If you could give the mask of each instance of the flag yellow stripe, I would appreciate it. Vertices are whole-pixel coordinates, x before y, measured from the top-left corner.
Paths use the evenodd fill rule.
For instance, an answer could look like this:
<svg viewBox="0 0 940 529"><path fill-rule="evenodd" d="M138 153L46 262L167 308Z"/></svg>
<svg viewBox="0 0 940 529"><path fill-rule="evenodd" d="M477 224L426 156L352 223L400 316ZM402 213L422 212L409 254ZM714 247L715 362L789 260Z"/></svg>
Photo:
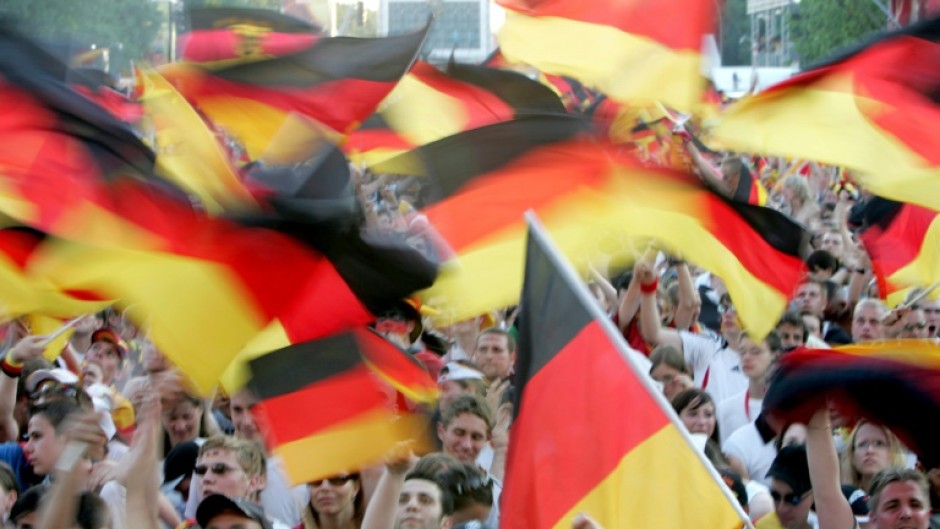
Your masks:
<svg viewBox="0 0 940 529"><path fill-rule="evenodd" d="M466 110L459 100L429 86L413 75L406 75L386 98L380 111L387 124L401 136L415 145L423 145L460 132L464 129L469 120Z"/></svg>
<svg viewBox="0 0 940 529"><path fill-rule="evenodd" d="M704 86L700 72L700 55L693 51L672 49L651 39L626 33L614 27L577 21L558 17L532 17L508 11L499 36L502 54L510 61L526 63L548 73L573 77L603 92L613 99L624 102L647 101L660 101L680 110L691 111L697 103Z"/></svg>
<svg viewBox="0 0 940 529"><path fill-rule="evenodd" d="M575 516L583 512L597 520L602 527L644 527L683 528L700 527L707 520L707 527L714 529L733 529L742 527L744 522L716 481L703 465L676 427L671 423L625 455L618 466L554 525L554 529L569 529Z"/></svg>
<svg viewBox="0 0 940 529"><path fill-rule="evenodd" d="M880 358L907 363L911 365L934 370L940 370L940 345L933 340L921 339L900 339L896 340L890 340L838 347L834 350L848 354L864 357Z"/></svg>

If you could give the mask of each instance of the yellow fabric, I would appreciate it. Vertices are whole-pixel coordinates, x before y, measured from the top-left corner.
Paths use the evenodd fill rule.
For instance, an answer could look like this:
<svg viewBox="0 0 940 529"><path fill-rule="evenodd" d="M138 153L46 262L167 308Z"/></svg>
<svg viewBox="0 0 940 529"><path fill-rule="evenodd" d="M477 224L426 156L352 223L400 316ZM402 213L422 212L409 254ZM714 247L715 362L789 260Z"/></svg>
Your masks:
<svg viewBox="0 0 940 529"><path fill-rule="evenodd" d="M878 196L916 204L940 211L940 168L931 166L901 142L875 125L860 109L867 108L870 113L887 106L883 103L854 93L852 75L846 72L834 75L810 87L768 92L744 98L726 108L712 134L716 146L725 149L807 159L849 168L862 186Z"/></svg>
<svg viewBox="0 0 940 529"><path fill-rule="evenodd" d="M836 347L835 350L849 354L866 357L878 357L907 363L914 366L932 370L940 370L940 345L933 340L921 339L897 339L872 342Z"/></svg>
<svg viewBox="0 0 940 529"><path fill-rule="evenodd" d="M133 432L135 425L135 411L130 401L117 392L115 388L112 388L111 395L113 403L111 413L112 419L119 433L126 438Z"/></svg>
<svg viewBox="0 0 940 529"><path fill-rule="evenodd" d="M223 388L229 396L244 387L250 379L251 375L248 362L265 354L292 345L282 325L278 320L274 320L248 342L238 353L221 375L220 381Z"/></svg>
<svg viewBox="0 0 940 529"><path fill-rule="evenodd" d="M551 74L571 76L603 92L613 99L623 102L646 101L660 101L679 110L690 111L696 107L705 84L700 74L700 55L696 52L675 50L649 39L625 33L617 28L556 17L531 17L507 10L505 22L499 34L502 55L512 62L523 62Z"/></svg>
<svg viewBox="0 0 940 529"><path fill-rule="evenodd" d="M760 518L755 524L755 529L784 529L777 516L775 512L772 512Z"/></svg>
<svg viewBox="0 0 940 529"><path fill-rule="evenodd" d="M742 515L734 508L728 495L695 454L675 425L669 424L626 454L616 468L554 525L554 529L569 529L575 516L583 512L595 519L602 527L617 528L650 528L654 527L673 528L703 527L703 521L711 529L736 529L744 526Z"/></svg>
<svg viewBox="0 0 940 529"><path fill-rule="evenodd" d="M379 110L387 124L401 136L415 145L423 145L457 133L464 129L469 118L465 109L460 101L425 84L414 75L406 75L389 95Z"/></svg>
<svg viewBox="0 0 940 529"><path fill-rule="evenodd" d="M222 128L245 147L250 159L254 160L262 157L280 128L284 125L288 117L288 113L275 107L253 100L231 96L220 96L206 98L200 102L200 107L211 120Z"/></svg>
<svg viewBox="0 0 940 529"><path fill-rule="evenodd" d="M899 286L929 286L940 281L940 216L937 216L932 222L926 233L919 253L910 263L893 273L888 279L892 284ZM900 299L889 299L889 304L893 301L895 305L903 300L904 293L900 293ZM936 177L940 180L940 172Z"/></svg>
<svg viewBox="0 0 940 529"><path fill-rule="evenodd" d="M264 325L263 317L255 307L245 304L249 296L243 290L238 279L231 276L225 267L202 261L160 253L128 249L99 247L64 241L57 241L36 258L35 268L62 288L83 289L105 293L135 308L134 314L159 349L175 364L190 377L200 390L207 393L215 387L222 372L241 349ZM188 300L198 300L198 303L180 303L179 292L186 292Z"/></svg>
<svg viewBox="0 0 940 529"><path fill-rule="evenodd" d="M254 203L250 194L240 181L215 135L191 106L161 75L154 71L143 73L144 92L142 102L155 131L158 174L180 185L200 199L210 213L242 209Z"/></svg>

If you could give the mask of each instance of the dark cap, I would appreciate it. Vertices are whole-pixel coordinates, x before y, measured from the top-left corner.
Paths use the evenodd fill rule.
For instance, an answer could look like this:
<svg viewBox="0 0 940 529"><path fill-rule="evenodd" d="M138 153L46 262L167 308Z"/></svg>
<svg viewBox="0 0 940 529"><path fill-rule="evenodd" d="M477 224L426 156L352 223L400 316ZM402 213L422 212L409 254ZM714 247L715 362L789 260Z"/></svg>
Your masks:
<svg viewBox="0 0 940 529"><path fill-rule="evenodd" d="M863 490L850 485L842 485L842 491L844 496L849 503L853 513L857 517L866 517L870 514L868 504L869 497Z"/></svg>
<svg viewBox="0 0 940 529"><path fill-rule="evenodd" d="M223 495L213 494L202 500L197 509L196 514L196 521L202 527L208 527L211 521L220 514L228 512L236 513L259 523L263 529L273 529L271 522L265 516L263 510L259 505L242 499L231 499Z"/></svg>
<svg viewBox="0 0 940 529"><path fill-rule="evenodd" d="M812 489L809 473L807 456L805 446L801 445L791 445L782 448L774 460L767 474L767 478L773 478L783 482L790 486L794 494L803 495Z"/></svg>
<svg viewBox="0 0 940 529"><path fill-rule="evenodd" d="M122 359L126 357L127 353L126 345L115 330L109 327L101 327L93 332L91 336L91 342L92 344L103 341L113 344L120 355Z"/></svg>
<svg viewBox="0 0 940 529"><path fill-rule="evenodd" d="M187 441L179 444L171 449L165 458L163 467L164 477L164 486L172 482L174 487L184 478L192 474L198 457L199 447L194 441Z"/></svg>

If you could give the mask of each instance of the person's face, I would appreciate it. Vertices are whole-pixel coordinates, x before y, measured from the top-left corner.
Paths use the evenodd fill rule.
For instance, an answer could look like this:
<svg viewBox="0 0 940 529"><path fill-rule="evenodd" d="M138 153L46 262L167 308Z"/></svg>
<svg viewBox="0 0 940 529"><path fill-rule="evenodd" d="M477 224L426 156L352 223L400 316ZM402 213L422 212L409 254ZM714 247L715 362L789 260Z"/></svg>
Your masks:
<svg viewBox="0 0 940 529"><path fill-rule="evenodd" d="M805 283L798 286L794 297L797 308L801 311L806 311L816 315L822 315L826 305L826 301L820 284L814 283Z"/></svg>
<svg viewBox="0 0 940 529"><path fill-rule="evenodd" d="M803 526L807 520L813 502L811 491L802 496L794 496L794 490L786 483L776 479L772 479L770 489L771 494L776 512L782 526L787 529L797 529ZM800 499L797 504L793 505L789 499Z"/></svg>
<svg viewBox="0 0 940 529"><path fill-rule="evenodd" d="M307 486L310 497L310 504L319 515L334 515L346 511L353 512L355 498L360 489L359 481L354 476L342 475L310 483Z"/></svg>
<svg viewBox="0 0 940 529"><path fill-rule="evenodd" d="M908 338L921 339L929 337L928 323L924 311L920 309L912 309L903 317L903 326L899 335L900 338Z"/></svg>
<svg viewBox="0 0 940 529"><path fill-rule="evenodd" d="M240 390L230 397L230 401L231 419L235 429L235 433L238 437L249 440L257 441L261 441L261 435L253 418L251 412L252 407L258 402L252 393L246 390Z"/></svg>
<svg viewBox="0 0 940 529"><path fill-rule="evenodd" d="M783 323L777 326L776 330L780 338L783 349L787 350L804 345L805 339L803 327L790 324L791 323Z"/></svg>
<svg viewBox="0 0 940 529"><path fill-rule="evenodd" d="M675 395L682 391L685 386L677 383L678 379L684 374L677 369L664 363L660 363L653 368L650 373L651 377L656 381L662 384L664 395L669 402Z"/></svg>
<svg viewBox="0 0 940 529"><path fill-rule="evenodd" d="M768 347L762 342L756 343L749 337L743 337L739 343L738 350L741 356L741 367L744 374L753 380L763 381L764 377L766 376L774 358Z"/></svg>
<svg viewBox="0 0 940 529"><path fill-rule="evenodd" d="M844 250L844 243L840 234L832 232L827 232L822 236L820 248L827 251L837 258L841 258Z"/></svg>
<svg viewBox="0 0 940 529"><path fill-rule="evenodd" d="M443 424L438 424L438 434L443 446L444 452L462 462L473 463L476 459L489 437L486 422L481 418L471 413L462 413L453 419L445 429Z"/></svg>
<svg viewBox="0 0 940 529"><path fill-rule="evenodd" d="M198 474L200 470L205 470L200 483L200 491L203 498L211 494L220 494L234 499L243 498L248 499L263 487L260 476L249 477L239 463L235 452L230 450L210 450L203 454L197 461L194 471Z"/></svg>
<svg viewBox="0 0 940 529"><path fill-rule="evenodd" d="M683 423L690 433L699 433L710 437L713 433L716 425L715 408L714 404L710 402L699 405L698 401L693 401L690 405L680 411L679 416Z"/></svg>
<svg viewBox="0 0 940 529"><path fill-rule="evenodd" d="M82 367L81 376L81 383L83 388L87 388L95 384L103 383L103 374L100 366L95 363L86 362Z"/></svg>
<svg viewBox="0 0 940 529"><path fill-rule="evenodd" d="M931 512L928 506L928 502L922 490L912 481L892 482L882 489L879 501L872 516L876 529L928 529Z"/></svg>
<svg viewBox="0 0 940 529"><path fill-rule="evenodd" d="M399 498L395 525L396 529L436 529L443 526L443 512L441 502L441 493L438 485L433 482L422 479L411 479L404 482Z"/></svg>
<svg viewBox="0 0 940 529"><path fill-rule="evenodd" d="M888 467L890 462L888 437L882 428L865 422L859 429L854 441L853 467L863 476L872 476L879 471Z"/></svg>
<svg viewBox="0 0 940 529"><path fill-rule="evenodd" d="M439 384L440 395L439 400L439 409L442 411L449 407L452 402L462 395L475 393L474 392L471 386L464 387L459 381L448 380Z"/></svg>
<svg viewBox="0 0 940 529"><path fill-rule="evenodd" d="M36 414L30 418L27 432L28 440L24 450L25 455L37 475L46 475L53 469L65 445L64 437L58 435L53 426L43 414Z"/></svg>
<svg viewBox="0 0 940 529"><path fill-rule="evenodd" d="M39 522L38 511L35 511L21 515L17 520L14 525L15 529L35 529L39 527Z"/></svg>
<svg viewBox="0 0 940 529"><path fill-rule="evenodd" d="M98 341L93 344L87 352L86 359L90 362L98 364L101 368L103 377L103 383L109 385L112 383L120 367L121 359L120 354L114 344L106 341Z"/></svg>
<svg viewBox="0 0 940 529"><path fill-rule="evenodd" d="M485 334L479 336L473 356L473 360L488 380L495 380L508 377L511 373L512 367L515 360L515 352L509 353L508 337L497 334Z"/></svg>
<svg viewBox="0 0 940 529"><path fill-rule="evenodd" d="M937 337L940 333L940 301L922 301L921 306L925 315L928 326L928 335L931 337Z"/></svg>
<svg viewBox="0 0 940 529"><path fill-rule="evenodd" d="M720 330L723 336L727 339L731 336L740 332L740 325L736 309L730 300L724 300L719 304L720 320Z"/></svg>
<svg viewBox="0 0 940 529"><path fill-rule="evenodd" d="M852 333L854 342L862 342L878 340L884 338L884 326L883 324L884 312L880 307L867 305L859 308L854 314L852 324Z"/></svg>
<svg viewBox="0 0 940 529"><path fill-rule="evenodd" d="M212 518L205 529L262 529L262 525L258 522L237 513L229 512L225 512Z"/></svg>
<svg viewBox="0 0 940 529"><path fill-rule="evenodd" d="M195 439L199 436L199 429L202 418L202 411L200 407L187 400L182 400L170 408L164 410L162 418L163 426L168 434L171 446L175 446L180 443Z"/></svg>

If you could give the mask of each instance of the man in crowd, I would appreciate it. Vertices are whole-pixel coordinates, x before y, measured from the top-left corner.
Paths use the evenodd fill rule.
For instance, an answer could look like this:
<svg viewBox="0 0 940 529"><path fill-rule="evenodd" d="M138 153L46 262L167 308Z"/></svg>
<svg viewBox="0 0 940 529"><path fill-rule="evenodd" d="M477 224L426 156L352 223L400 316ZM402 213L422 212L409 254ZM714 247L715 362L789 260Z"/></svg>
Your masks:
<svg viewBox="0 0 940 529"><path fill-rule="evenodd" d="M492 327L482 331L478 337L472 359L485 376L487 383L492 384L507 378L512 374L516 356L516 346L515 341L509 332L499 328Z"/></svg>

